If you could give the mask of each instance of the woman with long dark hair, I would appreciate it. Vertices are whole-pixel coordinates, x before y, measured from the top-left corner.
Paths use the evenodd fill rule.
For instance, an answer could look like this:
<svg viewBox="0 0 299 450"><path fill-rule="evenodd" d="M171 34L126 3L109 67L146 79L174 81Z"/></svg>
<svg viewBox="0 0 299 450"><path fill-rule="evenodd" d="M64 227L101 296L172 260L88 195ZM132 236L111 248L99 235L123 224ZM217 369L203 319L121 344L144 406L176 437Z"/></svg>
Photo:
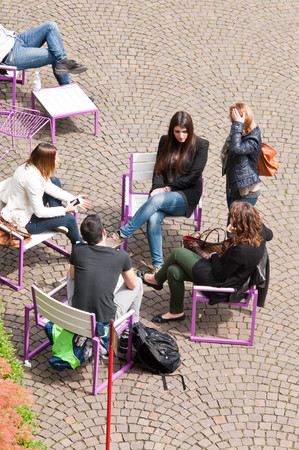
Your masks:
<svg viewBox="0 0 299 450"><path fill-rule="evenodd" d="M154 271L163 265L162 232L162 223L165 216L183 216L190 217L197 205L202 193L202 175L207 159L209 142L195 135L191 116L186 112L180 111L175 113L170 122L167 136L161 136L158 148L157 156L149 199L136 213L132 219L109 238L107 244L114 247L120 245L145 223L147 223L147 234Z"/></svg>
<svg viewBox="0 0 299 450"><path fill-rule="evenodd" d="M59 158L57 150L54 145L47 143L40 143L32 152L28 160L23 164L17 168L12 177L8 179L0 195L1 201L6 205L1 211L1 215L7 222L14 223L21 227L25 227L30 234L37 234L54 228L63 226L68 229L67 235L73 245L77 242L82 242L75 217L72 213L79 207L87 210L92 204L81 196L81 201L80 205L75 206L76 200L74 195L63 190L59 179L54 177L54 175L59 163ZM67 202L66 207L62 206L62 201Z"/></svg>
<svg viewBox="0 0 299 450"><path fill-rule="evenodd" d="M184 281L190 281L198 285L221 287L231 287L238 288L247 280L261 260L264 253L266 242L272 239L273 235L272 231L262 224L262 220L256 208L248 202L235 201L230 206L230 223L227 230L232 234L232 243L221 257L217 254L212 254L209 260L202 258L192 251L182 248L175 249L163 266L156 274L146 274L141 271L137 273L143 280L144 284L161 291L163 284L167 279L170 291L170 306L169 311L163 314L159 314L152 319L153 322L162 323L175 320L181 320L185 319L184 308ZM209 298L213 301L213 294L209 292ZM226 300L222 297L221 301Z"/></svg>

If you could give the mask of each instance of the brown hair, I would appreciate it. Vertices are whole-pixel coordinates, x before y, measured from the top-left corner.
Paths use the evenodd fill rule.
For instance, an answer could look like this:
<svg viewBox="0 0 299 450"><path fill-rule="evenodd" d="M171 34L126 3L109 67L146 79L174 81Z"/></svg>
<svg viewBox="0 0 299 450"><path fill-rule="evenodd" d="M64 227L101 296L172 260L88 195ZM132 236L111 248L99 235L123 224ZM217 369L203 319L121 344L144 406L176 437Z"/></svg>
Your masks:
<svg viewBox="0 0 299 450"><path fill-rule="evenodd" d="M29 158L26 162L26 168L28 165L35 166L39 170L43 178L47 179L54 174L55 170L55 159L57 151L56 147L49 143L39 143L32 152Z"/></svg>
<svg viewBox="0 0 299 450"><path fill-rule="evenodd" d="M245 111L245 119L243 133L244 135L249 133L252 129L254 122L254 116L253 112L249 106L242 102L238 102L233 104L229 107L229 116L232 121L232 111L235 107L236 108L241 116L242 116Z"/></svg>
<svg viewBox="0 0 299 450"><path fill-rule="evenodd" d="M262 221L260 215L258 211L254 206L247 202L234 201L230 207L230 216L232 220L232 225L235 229L233 236L233 245L235 246L240 243L252 245L259 248L262 237L260 236L260 232L262 228Z"/></svg>
<svg viewBox="0 0 299 450"><path fill-rule="evenodd" d="M196 137L194 133L193 121L190 115L187 112L179 111L175 113L170 122L166 139L157 159L154 169L155 174L159 176L163 176L165 170L169 165L171 160L172 154L178 152L178 157L173 167L172 175L182 174L185 173L184 167L186 162L190 157L190 153L195 152ZM186 141L180 144L174 135L174 128L179 125L182 128L187 130L188 134Z"/></svg>

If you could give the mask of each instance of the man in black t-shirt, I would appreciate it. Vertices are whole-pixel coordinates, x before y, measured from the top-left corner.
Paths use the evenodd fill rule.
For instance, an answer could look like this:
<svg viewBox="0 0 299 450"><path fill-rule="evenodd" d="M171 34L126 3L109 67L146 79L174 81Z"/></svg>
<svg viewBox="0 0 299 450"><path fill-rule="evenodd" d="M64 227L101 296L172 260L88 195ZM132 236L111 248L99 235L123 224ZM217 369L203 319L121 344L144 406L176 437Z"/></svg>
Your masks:
<svg viewBox="0 0 299 450"><path fill-rule="evenodd" d="M106 323L112 320L117 319L131 309L135 311L134 319L136 323L139 319L139 313L143 292L143 288L141 279L137 278L132 266L131 259L127 252L121 250L117 250L106 246L106 232L98 215L89 215L83 221L80 229L82 237L86 243L81 243L74 246L70 258L70 278L74 280L73 295L72 294L72 288L68 282L68 295L72 306L81 310L95 313L97 322Z"/></svg>

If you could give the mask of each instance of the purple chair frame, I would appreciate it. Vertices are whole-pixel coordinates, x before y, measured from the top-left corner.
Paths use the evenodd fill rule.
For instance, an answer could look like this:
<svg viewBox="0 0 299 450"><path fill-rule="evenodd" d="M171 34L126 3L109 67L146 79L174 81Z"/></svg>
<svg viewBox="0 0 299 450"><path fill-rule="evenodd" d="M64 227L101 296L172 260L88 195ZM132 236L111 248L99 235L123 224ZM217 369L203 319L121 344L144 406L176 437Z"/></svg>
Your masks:
<svg viewBox="0 0 299 450"><path fill-rule="evenodd" d="M22 75L21 77L17 77L18 70L17 67L13 66L9 66L1 64L0 63L0 68L9 72L12 71L14 75L0 75L0 79L1 81L12 82L13 84L12 100L12 104L15 105L16 97L16 84L19 83L23 85L25 84L25 70L22 70Z"/></svg>
<svg viewBox="0 0 299 450"><path fill-rule="evenodd" d="M9 280L4 276L0 276L0 281L9 286L15 290L20 290L23 286L23 268L24 254L26 250L40 243L44 243L44 244L65 256L70 257L70 252L64 249L53 242L47 239L46 237L52 236L57 233L54 231L46 232L35 235L31 235L34 242L29 242L25 248L24 241L24 237L15 232L11 231L7 228L4 225L0 224L0 228L8 233L12 233L15 237L19 239L19 244L18 253L19 251L18 260L18 284L15 283Z"/></svg>
<svg viewBox="0 0 299 450"><path fill-rule="evenodd" d="M51 126L51 122L50 118L40 116L40 111L15 106L0 102L0 132L8 136L11 136L12 142L12 147L1 156L0 161L2 160L7 153L14 149L14 139L16 137L29 139L30 143L30 154L32 149L32 140L33 136L49 123Z"/></svg>
<svg viewBox="0 0 299 450"><path fill-rule="evenodd" d="M36 325L43 328L45 327L45 318L71 332L82 335L92 339L94 360L93 369L93 377L92 394L95 395L104 389L109 384L107 379L98 386L98 375L100 352L100 340L96 333L96 321L95 314L82 311L65 304L67 296L61 302L52 297L66 287L66 281L48 294L43 293L35 285L31 285L33 304L25 307L24 346L24 363L26 367L31 367L29 360L50 345L50 341L47 339L32 351L29 351L30 312L34 311ZM129 335L127 358L126 363L123 367L113 374L112 381L114 381L132 367L134 363L132 359L132 334L130 330ZM113 323L118 333L134 324L134 312L132 309L118 320Z"/></svg>
<svg viewBox="0 0 299 450"><path fill-rule="evenodd" d="M247 297L243 300L237 303L233 303L221 302L221 303L229 306L245 307L249 307L250 302L253 297L253 302L252 317L250 337L248 341L246 340L238 340L227 338L207 337L203 337L195 336L196 310L197 302L209 302L208 298L204 296L204 292L230 293L234 293L236 291L232 288L217 288L209 286L200 286L194 285L193 288L192 321L191 322L191 331L190 340L193 341L202 342L234 344L238 344L243 345L252 346L254 341L254 335L256 315L257 304L258 298L258 291L253 285L243 294L247 294Z"/></svg>
<svg viewBox="0 0 299 450"><path fill-rule="evenodd" d="M145 202L150 192L139 192L133 190L133 182L135 179L140 180L151 180L156 159L156 153L130 153L130 169L129 173L124 173L122 179L122 194L121 217L121 227L125 225L133 216L132 196L143 196ZM204 183L204 178L202 178L202 196L194 212L194 219L196 232L197 231L201 230L202 208L203 191ZM141 158L139 165L139 171L140 175L135 175L136 162L135 158ZM125 241L120 248L125 249L127 248L127 241ZM178 216L166 216L175 220Z"/></svg>

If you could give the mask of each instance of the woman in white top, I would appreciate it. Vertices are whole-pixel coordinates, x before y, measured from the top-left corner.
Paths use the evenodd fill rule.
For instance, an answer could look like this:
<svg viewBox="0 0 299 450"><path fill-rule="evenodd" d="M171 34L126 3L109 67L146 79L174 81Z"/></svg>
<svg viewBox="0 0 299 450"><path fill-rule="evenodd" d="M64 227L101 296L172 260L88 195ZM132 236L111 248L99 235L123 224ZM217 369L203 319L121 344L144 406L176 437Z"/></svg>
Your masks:
<svg viewBox="0 0 299 450"><path fill-rule="evenodd" d="M0 198L5 205L1 212L2 217L8 222L16 224L21 227L25 227L30 234L35 234L50 230L57 227L63 226L68 229L67 236L74 245L77 241L82 242L79 232L76 220L72 212L76 211L78 206L86 209L92 206L90 202L81 197L81 201L80 205L74 206L77 201L72 194L61 189L61 183L54 175L59 162L58 152L54 145L46 143L40 143L32 152L29 159L25 163L18 167L11 178L7 180L0 194ZM67 202L66 207L62 206L62 201Z"/></svg>

